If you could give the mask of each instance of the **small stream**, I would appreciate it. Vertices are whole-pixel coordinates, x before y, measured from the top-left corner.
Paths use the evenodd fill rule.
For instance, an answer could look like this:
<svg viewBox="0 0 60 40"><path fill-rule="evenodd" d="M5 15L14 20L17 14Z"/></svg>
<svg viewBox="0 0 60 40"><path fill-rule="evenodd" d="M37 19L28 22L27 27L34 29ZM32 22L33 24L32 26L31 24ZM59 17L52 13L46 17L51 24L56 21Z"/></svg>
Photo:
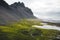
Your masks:
<svg viewBox="0 0 60 40"><path fill-rule="evenodd" d="M34 25L34 27L39 28L48 29L59 30L60 32L60 27L59 27L55 25L48 25L47 23L43 23L42 22L43 26L40 26Z"/></svg>

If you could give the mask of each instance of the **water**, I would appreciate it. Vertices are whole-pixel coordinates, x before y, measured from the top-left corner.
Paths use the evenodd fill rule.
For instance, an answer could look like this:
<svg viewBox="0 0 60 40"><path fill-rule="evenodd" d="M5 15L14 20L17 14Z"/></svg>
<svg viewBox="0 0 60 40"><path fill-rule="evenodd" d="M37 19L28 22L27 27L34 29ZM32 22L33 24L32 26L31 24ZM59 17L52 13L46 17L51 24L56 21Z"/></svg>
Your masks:
<svg viewBox="0 0 60 40"><path fill-rule="evenodd" d="M34 27L39 28L48 29L59 30L60 32L60 27L53 25L47 25L47 23L43 23L42 22L43 26L40 26L34 25Z"/></svg>

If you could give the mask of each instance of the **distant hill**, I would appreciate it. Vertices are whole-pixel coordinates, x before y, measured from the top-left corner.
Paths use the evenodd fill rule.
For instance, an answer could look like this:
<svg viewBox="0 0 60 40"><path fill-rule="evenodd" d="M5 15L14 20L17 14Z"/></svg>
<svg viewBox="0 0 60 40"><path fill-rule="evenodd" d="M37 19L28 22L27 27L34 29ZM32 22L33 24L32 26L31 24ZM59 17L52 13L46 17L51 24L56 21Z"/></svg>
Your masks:
<svg viewBox="0 0 60 40"><path fill-rule="evenodd" d="M13 3L15 4L8 5L4 0L0 0L0 24L3 24L8 22L19 21L21 19L25 19L25 18L30 19L34 18L33 19L37 18L34 16L32 11L30 11L32 10L27 7L26 8L23 2L22 3L18 2Z"/></svg>

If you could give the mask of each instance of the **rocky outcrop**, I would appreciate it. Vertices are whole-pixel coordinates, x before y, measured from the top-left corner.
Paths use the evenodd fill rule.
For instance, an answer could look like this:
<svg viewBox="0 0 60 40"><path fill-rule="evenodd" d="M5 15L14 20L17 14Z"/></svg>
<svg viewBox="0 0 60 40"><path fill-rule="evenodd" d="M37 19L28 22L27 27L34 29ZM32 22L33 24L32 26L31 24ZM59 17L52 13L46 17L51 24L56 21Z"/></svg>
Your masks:
<svg viewBox="0 0 60 40"><path fill-rule="evenodd" d="M15 4L10 5L11 9L15 12L14 15L15 13L21 18L34 18L33 15L32 11L30 11L32 10L27 7L26 8L23 2L22 3L18 2L13 3Z"/></svg>
<svg viewBox="0 0 60 40"><path fill-rule="evenodd" d="M0 24L3 24L7 22L19 21L20 19L27 18L27 19L34 18L35 19L37 17L34 16L32 10L31 12L31 8L30 10L27 6L26 8L23 2L22 3L18 2L13 3L15 4L9 5L3 0L0 0Z"/></svg>
<svg viewBox="0 0 60 40"><path fill-rule="evenodd" d="M1 0L0 1L0 6L4 7L5 8L9 8L9 6L5 1Z"/></svg>

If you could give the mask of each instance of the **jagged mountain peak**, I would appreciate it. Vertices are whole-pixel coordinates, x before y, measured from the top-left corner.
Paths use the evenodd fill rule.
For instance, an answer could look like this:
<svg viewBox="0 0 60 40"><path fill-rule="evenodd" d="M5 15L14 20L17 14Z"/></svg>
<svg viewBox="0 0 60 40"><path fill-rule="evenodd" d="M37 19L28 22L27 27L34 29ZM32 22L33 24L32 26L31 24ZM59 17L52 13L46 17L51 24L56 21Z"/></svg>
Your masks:
<svg viewBox="0 0 60 40"><path fill-rule="evenodd" d="M15 7L13 6L17 7L18 6L25 7L24 3L22 2L16 2L12 4L9 6Z"/></svg>
<svg viewBox="0 0 60 40"><path fill-rule="evenodd" d="M14 4L8 5L4 0L0 0L0 24L3 24L9 22L19 21L20 19L25 19L26 18L26 19L31 19L31 18L34 18L34 19L37 18L33 15L33 13L30 8L27 7L26 8L23 2L16 2ZM9 8L11 8L9 9ZM11 10L10 10L11 9Z"/></svg>

